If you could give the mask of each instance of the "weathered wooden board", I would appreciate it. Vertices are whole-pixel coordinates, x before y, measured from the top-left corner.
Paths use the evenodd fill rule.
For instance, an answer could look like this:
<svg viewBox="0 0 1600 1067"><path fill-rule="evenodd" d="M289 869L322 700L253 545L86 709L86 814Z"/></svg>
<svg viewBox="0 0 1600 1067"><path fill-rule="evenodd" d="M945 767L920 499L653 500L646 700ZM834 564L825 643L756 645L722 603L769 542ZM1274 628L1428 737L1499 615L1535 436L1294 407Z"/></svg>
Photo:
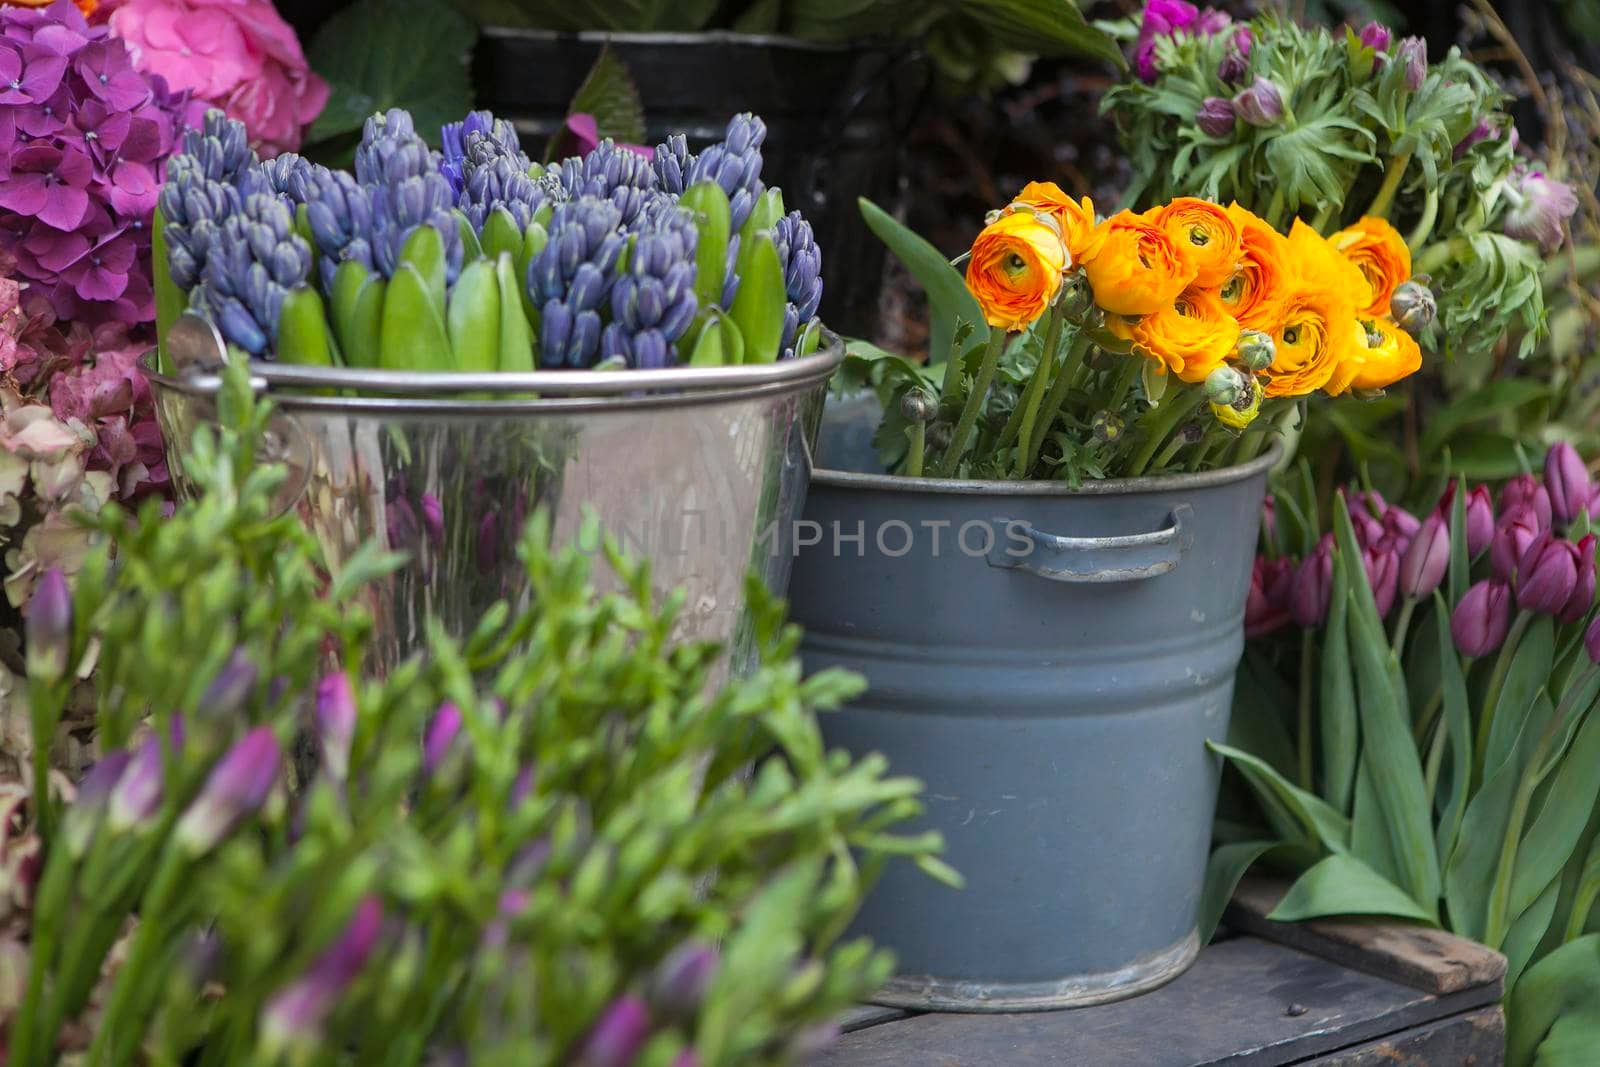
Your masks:
<svg viewBox="0 0 1600 1067"><path fill-rule="evenodd" d="M847 1035L813 1062L818 1067L1211 1067L1224 1064L1254 1067L1302 1062L1493 1004L1499 997L1498 983L1439 996L1330 962L1290 947L1246 935L1207 948L1190 971L1162 989L1128 1001L1065 1012L1001 1015L919 1015L871 1026Z"/></svg>
<svg viewBox="0 0 1600 1067"><path fill-rule="evenodd" d="M1497 1006L1482 1008L1311 1061L1306 1067L1502 1067L1504 1060L1505 1019L1502 1009Z"/></svg>
<svg viewBox="0 0 1600 1067"><path fill-rule="evenodd" d="M1298 948L1352 968L1377 974L1434 994L1446 994L1492 984L1498 997L1506 971L1506 957L1482 945L1441 931L1412 924L1375 920L1315 920L1298 923L1277 923L1266 918L1287 891L1288 883L1280 880L1251 877L1241 883L1227 911L1226 920L1237 930Z"/></svg>

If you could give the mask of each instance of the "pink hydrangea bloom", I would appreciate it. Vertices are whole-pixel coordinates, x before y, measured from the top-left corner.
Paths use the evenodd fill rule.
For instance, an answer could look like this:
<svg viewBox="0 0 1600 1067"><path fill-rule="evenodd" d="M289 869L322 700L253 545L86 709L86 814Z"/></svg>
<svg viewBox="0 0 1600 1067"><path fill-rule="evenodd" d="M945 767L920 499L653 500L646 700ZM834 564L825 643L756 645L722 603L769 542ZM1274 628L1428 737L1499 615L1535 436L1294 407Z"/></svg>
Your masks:
<svg viewBox="0 0 1600 1067"><path fill-rule="evenodd" d="M298 149L305 131L326 105L330 91L325 81L310 70L294 30L280 17L270 0L121 0L110 13L111 30L127 43L139 68L162 75L174 90L188 90L247 125L253 147L265 157Z"/></svg>

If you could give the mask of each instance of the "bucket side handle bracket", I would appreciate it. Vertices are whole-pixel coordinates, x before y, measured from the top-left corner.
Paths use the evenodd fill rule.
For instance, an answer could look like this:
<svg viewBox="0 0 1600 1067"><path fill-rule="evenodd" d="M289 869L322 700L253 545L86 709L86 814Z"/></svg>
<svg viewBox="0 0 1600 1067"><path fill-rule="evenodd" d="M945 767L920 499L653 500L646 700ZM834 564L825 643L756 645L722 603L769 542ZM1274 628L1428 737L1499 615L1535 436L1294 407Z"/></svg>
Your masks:
<svg viewBox="0 0 1600 1067"><path fill-rule="evenodd" d="M1071 537L1044 532L1021 520L999 520L1004 535L997 537L986 558L990 566L1018 570L1051 581L1074 583L1117 583L1155 578L1176 569L1193 541L1191 505L1179 504L1172 509L1167 524L1161 529L1145 533L1102 537Z"/></svg>

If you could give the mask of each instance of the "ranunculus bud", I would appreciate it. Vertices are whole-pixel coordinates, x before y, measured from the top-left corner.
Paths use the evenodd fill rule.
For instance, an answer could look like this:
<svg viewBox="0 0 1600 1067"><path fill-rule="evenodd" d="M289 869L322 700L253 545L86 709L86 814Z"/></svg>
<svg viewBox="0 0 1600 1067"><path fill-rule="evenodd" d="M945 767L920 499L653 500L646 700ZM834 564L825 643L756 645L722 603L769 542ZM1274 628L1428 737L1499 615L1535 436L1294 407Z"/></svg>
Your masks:
<svg viewBox="0 0 1600 1067"><path fill-rule="evenodd" d="M277 778L281 754L279 743L269 728L257 727L245 735L213 768L202 790L179 821L174 831L175 841L192 855L200 855L214 847L245 817L261 806Z"/></svg>
<svg viewBox="0 0 1600 1067"><path fill-rule="evenodd" d="M1480 485L1473 488L1468 495L1465 508L1465 521L1467 544L1469 558L1474 558L1490 545L1495 529L1495 512L1489 491L1486 486Z"/></svg>
<svg viewBox="0 0 1600 1067"><path fill-rule="evenodd" d="M336 671L323 678L317 686L315 710L316 732L321 746L323 765L334 778L343 781L348 773L349 759L357 722L357 710L354 688L347 674L342 671Z"/></svg>
<svg viewBox="0 0 1600 1067"><path fill-rule="evenodd" d="M377 944L382 929L383 911L378 897L370 896L362 900L345 929L327 950L313 962L304 974L267 1001L261 1018L262 1041L271 1055L289 1048L312 1046L319 1038L322 1025L346 990L362 971Z"/></svg>
<svg viewBox="0 0 1600 1067"><path fill-rule="evenodd" d="M1237 118L1232 101L1226 98L1212 96L1204 99L1195 116L1196 125L1208 136L1218 138L1229 136L1235 128Z"/></svg>
<svg viewBox="0 0 1600 1067"><path fill-rule="evenodd" d="M1454 146L1452 156L1454 160L1458 160L1468 152L1474 146L1485 141L1497 140L1500 134L1499 129L1486 118L1479 120L1475 127L1459 142Z"/></svg>
<svg viewBox="0 0 1600 1067"><path fill-rule="evenodd" d="M1274 361L1276 355L1274 343L1271 336L1262 330L1242 330L1235 346L1234 356L1242 365L1255 372L1265 371Z"/></svg>
<svg viewBox="0 0 1600 1067"><path fill-rule="evenodd" d="M1596 589L1596 561L1595 554L1596 536L1588 533L1577 544L1578 563L1577 578L1571 593L1558 615L1559 621L1567 626L1584 618L1593 607Z"/></svg>
<svg viewBox="0 0 1600 1067"><path fill-rule="evenodd" d="M1066 318L1073 322L1080 322L1094 309L1093 292L1084 273L1080 270L1071 270L1063 278L1062 285L1056 299L1056 304Z"/></svg>
<svg viewBox="0 0 1600 1067"><path fill-rule="evenodd" d="M1535 512L1540 530L1549 529L1552 524L1553 510L1551 498L1546 488L1531 474L1523 474L1510 479L1502 489L1499 503L1502 511L1507 512L1518 504L1528 505Z"/></svg>
<svg viewBox="0 0 1600 1067"><path fill-rule="evenodd" d="M1585 648L1590 659L1600 665L1600 615L1597 615L1586 630L1585 637Z"/></svg>
<svg viewBox="0 0 1600 1067"><path fill-rule="evenodd" d="M1437 300L1430 287L1422 282L1412 279L1402 283L1395 289L1390 301L1390 313L1396 324L1414 337L1419 336L1437 317Z"/></svg>
<svg viewBox="0 0 1600 1067"><path fill-rule="evenodd" d="M1379 52L1386 52L1391 42L1391 30L1383 24L1376 21L1369 21L1361 30L1359 36L1360 43Z"/></svg>
<svg viewBox="0 0 1600 1067"><path fill-rule="evenodd" d="M1418 600L1429 596L1437 589L1448 569L1451 548L1448 525L1440 514L1434 513L1424 520L1417 534L1412 540L1401 561L1399 583L1400 591L1409 599Z"/></svg>
<svg viewBox="0 0 1600 1067"><path fill-rule="evenodd" d="M1563 539L1556 538L1546 531L1531 545L1520 562L1515 585L1517 604L1521 609L1554 616L1562 611L1572 594L1578 578L1578 554L1576 546Z"/></svg>
<svg viewBox="0 0 1600 1067"><path fill-rule="evenodd" d="M1421 37L1408 37L1402 39L1396 49L1395 60L1404 68L1404 80L1407 89L1413 92L1420 90L1426 77L1428 66L1426 42Z"/></svg>
<svg viewBox="0 0 1600 1067"><path fill-rule="evenodd" d="M1246 379L1239 371L1230 366L1223 365L1218 367L1207 376L1204 387L1207 399L1213 403L1224 405L1232 404L1248 386Z"/></svg>
<svg viewBox="0 0 1600 1067"><path fill-rule="evenodd" d="M1332 538L1325 535L1311 554L1304 559L1296 570L1290 595L1290 608L1292 617L1298 625L1309 628L1319 625L1325 617L1330 599L1332 570Z"/></svg>
<svg viewBox="0 0 1600 1067"><path fill-rule="evenodd" d="M1253 44L1253 36L1249 25L1236 28L1226 46L1224 54L1218 66L1218 79L1226 85L1235 85L1244 79L1249 69L1249 58Z"/></svg>
<svg viewBox="0 0 1600 1067"><path fill-rule="evenodd" d="M648 996L651 1005L665 1018L688 1022L695 1020L719 964L719 957L715 947L703 942L687 941L671 951L657 967L650 981Z"/></svg>
<svg viewBox="0 0 1600 1067"><path fill-rule="evenodd" d="M648 1038L652 1026L647 1003L640 997L630 994L617 999L602 1014L582 1046L577 1062L580 1067L630 1067Z"/></svg>
<svg viewBox="0 0 1600 1067"><path fill-rule="evenodd" d="M1091 420L1091 432L1095 439L1102 443L1111 443L1120 439L1125 429L1125 424L1122 416L1107 410L1103 410L1096 413Z"/></svg>
<svg viewBox="0 0 1600 1067"><path fill-rule="evenodd" d="M1546 256L1561 246L1564 238L1563 225L1577 209L1577 198L1571 186L1548 177L1541 171L1527 171L1503 186L1511 205L1505 215L1504 228L1507 235L1517 239L1537 242Z"/></svg>
<svg viewBox="0 0 1600 1067"><path fill-rule="evenodd" d="M41 577L26 608L26 666L30 678L45 684L59 680L66 671L71 651L73 628L71 596L64 573L60 568L51 567Z"/></svg>
<svg viewBox="0 0 1600 1067"><path fill-rule="evenodd" d="M1284 109L1282 93L1277 84L1258 74L1252 85L1238 93L1233 99L1234 108L1238 117L1251 125L1259 127L1269 127L1277 124L1282 118Z"/></svg>
<svg viewBox="0 0 1600 1067"><path fill-rule="evenodd" d="M1510 587L1504 582L1490 578L1474 584L1462 598L1452 613L1450 631L1461 654L1474 658L1484 656L1497 650L1505 639L1510 626L1512 609Z"/></svg>
<svg viewBox="0 0 1600 1067"><path fill-rule="evenodd" d="M1545 486L1554 518L1564 524L1569 523L1585 512L1593 487L1592 479L1581 457L1571 444L1561 440L1551 447L1545 459Z"/></svg>
<svg viewBox="0 0 1600 1067"><path fill-rule="evenodd" d="M922 389L912 389L902 396L899 406L902 417L912 424L924 423L935 415L937 408L929 396Z"/></svg>
<svg viewBox="0 0 1600 1067"><path fill-rule="evenodd" d="M1386 617L1392 608L1397 596L1400 562L1400 555L1393 547L1375 547L1363 552L1363 565L1380 617Z"/></svg>
<svg viewBox="0 0 1600 1067"><path fill-rule="evenodd" d="M1510 583L1516 576L1518 567L1527 551L1539 537L1541 531L1536 514L1529 504L1518 504L1508 510L1501 516L1489 548L1492 571L1497 579Z"/></svg>
<svg viewBox="0 0 1600 1067"><path fill-rule="evenodd" d="M449 752L462 726L462 713L455 704L447 702L442 704L427 727L424 739L423 773L429 775L436 771Z"/></svg>

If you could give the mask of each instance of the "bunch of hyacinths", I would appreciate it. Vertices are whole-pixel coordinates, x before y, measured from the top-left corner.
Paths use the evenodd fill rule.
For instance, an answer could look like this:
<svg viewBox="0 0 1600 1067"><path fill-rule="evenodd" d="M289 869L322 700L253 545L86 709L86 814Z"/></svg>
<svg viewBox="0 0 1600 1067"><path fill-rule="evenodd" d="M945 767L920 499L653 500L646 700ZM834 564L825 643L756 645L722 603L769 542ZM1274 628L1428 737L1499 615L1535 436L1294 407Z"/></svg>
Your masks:
<svg viewBox="0 0 1600 1067"><path fill-rule="evenodd" d="M84 1062L488 1063L696 1067L798 1063L830 1035L833 1018L889 974L889 959L866 943L837 941L866 888L892 854L942 874L934 838L896 833L919 809L916 782L886 776L883 760L826 753L814 714L857 691L858 681L837 671L803 679L794 655L799 639L770 600L757 609L758 666L713 694L708 681L722 653L714 644L675 645L671 636L682 599L653 600L649 568L608 552L620 592L597 595L582 552L547 550L548 527L536 520L520 550L534 589L526 607L496 606L463 643L437 635L429 651L378 682L359 680L363 642L371 631L363 586L395 561L368 551L328 587L315 544L292 517L268 518L284 471L255 461L266 409L252 406L244 367L228 368L220 439L203 430L186 465L204 491L168 519L111 512L99 521L117 549L96 554L73 596L53 582L29 634L33 724L47 732L77 663L100 649L102 757L66 803L34 794L29 842L1 843L6 855L38 855L25 997L3 1025L10 1064L37 1067L87 1053Z"/></svg>
<svg viewBox="0 0 1600 1067"><path fill-rule="evenodd" d="M1564 442L1547 454L1542 479L1526 473L1501 487L1452 485L1430 513L1418 518L1369 491L1338 499L1325 534L1307 467L1280 486L1268 513L1245 619L1250 642L1233 712L1235 747L1220 747L1261 803L1241 806L1213 860L1215 914L1247 866L1267 853L1304 871L1272 917L1287 921L1354 912L1393 915L1446 928L1502 951L1509 957L1510 1063L1561 1062L1560 1045L1590 1051L1597 1034L1584 1018L1558 1017L1567 1001L1550 995L1551 985L1593 989L1600 975L1600 705L1600 615L1596 611L1596 530L1600 493L1581 456Z"/></svg>
<svg viewBox="0 0 1600 1067"><path fill-rule="evenodd" d="M214 114L177 160L161 202L163 329L187 305L209 312L231 347L250 357L402 370L525 371L533 368L654 367L760 362L812 353L821 345L819 252L808 224L760 180L764 124L752 115L735 116L724 140L693 156L682 137L658 148L653 159L605 140L587 155L542 168L529 161L511 125L479 111L443 130L444 154L430 153L404 111L390 111L367 122L352 177L289 156L262 165L251 157L241 129ZM244 252L227 252L231 270L206 273L206 261L251 226L281 230L282 215L250 200L257 194L282 201L294 224L272 263L253 253L275 285L246 290ZM312 262L304 274L271 268L300 264L300 244L309 247ZM224 223L237 215L250 219L223 234Z"/></svg>

